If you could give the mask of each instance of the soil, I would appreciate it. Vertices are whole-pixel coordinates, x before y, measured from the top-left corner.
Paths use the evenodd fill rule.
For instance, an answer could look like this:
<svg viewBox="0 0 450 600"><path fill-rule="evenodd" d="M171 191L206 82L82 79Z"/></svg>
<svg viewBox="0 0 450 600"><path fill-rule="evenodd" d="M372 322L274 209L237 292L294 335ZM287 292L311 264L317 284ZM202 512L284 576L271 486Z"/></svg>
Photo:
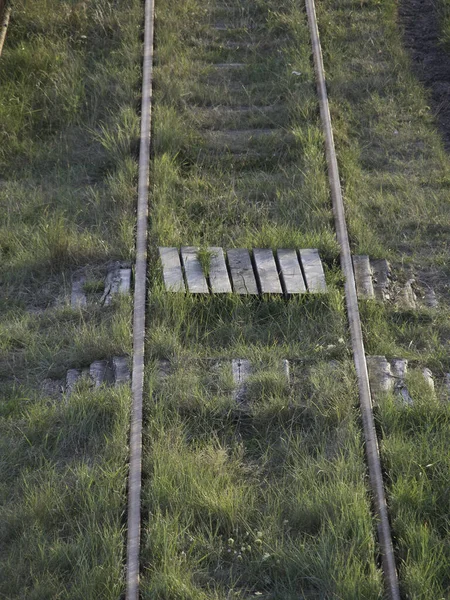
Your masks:
<svg viewBox="0 0 450 600"><path fill-rule="evenodd" d="M404 40L413 60L414 69L418 77L430 91L431 107L443 136L446 149L450 152L450 56L440 43L439 17L435 5L435 0L402 0L399 5L399 19L404 31Z"/></svg>

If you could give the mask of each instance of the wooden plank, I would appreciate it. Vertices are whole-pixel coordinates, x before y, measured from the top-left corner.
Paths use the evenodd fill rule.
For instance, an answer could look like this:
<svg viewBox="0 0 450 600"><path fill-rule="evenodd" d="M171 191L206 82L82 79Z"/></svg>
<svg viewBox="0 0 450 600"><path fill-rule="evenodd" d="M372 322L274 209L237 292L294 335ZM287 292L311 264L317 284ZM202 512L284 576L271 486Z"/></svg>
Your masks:
<svg viewBox="0 0 450 600"><path fill-rule="evenodd" d="M131 376L130 371L128 358L125 356L120 357L113 357L113 370L114 374L115 386L126 384L130 381Z"/></svg>
<svg viewBox="0 0 450 600"><path fill-rule="evenodd" d="M256 273L260 287L261 293L266 294L283 294L282 289L275 260L271 249L253 249L253 255L256 267Z"/></svg>
<svg viewBox="0 0 450 600"><path fill-rule="evenodd" d="M374 290L372 280L372 271L368 255L358 255L352 257L353 266L357 293L358 298L366 300L375 298Z"/></svg>
<svg viewBox="0 0 450 600"><path fill-rule="evenodd" d="M317 249L303 249L299 251L303 271L308 291L312 293L317 293L326 292L326 282L321 260Z"/></svg>
<svg viewBox="0 0 450 600"><path fill-rule="evenodd" d="M370 263L373 275L373 285L375 298L380 301L388 300L390 297L389 292L390 266L386 259L378 259L374 260L371 260Z"/></svg>
<svg viewBox="0 0 450 600"><path fill-rule="evenodd" d="M95 361L90 365L89 372L91 378L92 378L95 387L99 387L103 384L110 383L114 380L114 375L110 366L107 360L101 360Z"/></svg>
<svg viewBox="0 0 450 600"><path fill-rule="evenodd" d="M220 247L209 247L208 250L211 254L210 263L209 279L212 293L232 293L232 288L227 269L223 249Z"/></svg>
<svg viewBox="0 0 450 600"><path fill-rule="evenodd" d="M105 306L111 305L114 295L129 293L131 280L131 268L121 268L120 264L116 264L107 274L105 281L105 288L100 302Z"/></svg>
<svg viewBox="0 0 450 600"><path fill-rule="evenodd" d="M408 359L399 359L397 358L390 361L391 365L392 375L398 380L403 382L406 376L408 369Z"/></svg>
<svg viewBox="0 0 450 600"><path fill-rule="evenodd" d="M285 376L288 383L290 382L290 365L289 360L285 359L283 359L282 362L282 367L284 376Z"/></svg>
<svg viewBox="0 0 450 600"><path fill-rule="evenodd" d="M198 247L181 247L181 256L186 278L187 285L189 292L197 294L208 294L209 290L205 276L203 272L202 266L197 256L198 251Z"/></svg>
<svg viewBox="0 0 450 600"><path fill-rule="evenodd" d="M379 395L393 390L395 381L391 371L391 367L385 356L367 356L367 363L370 386L373 397L377 399Z"/></svg>
<svg viewBox="0 0 450 600"><path fill-rule="evenodd" d="M66 396L70 396L82 374L80 369L68 369L66 377L65 390Z"/></svg>
<svg viewBox="0 0 450 600"><path fill-rule="evenodd" d="M159 247L159 253L162 266L164 283L167 291L176 292L185 292L185 287L178 249L173 247Z"/></svg>
<svg viewBox="0 0 450 600"><path fill-rule="evenodd" d="M131 268L121 268L119 271L119 279L120 277L118 293L121 294L127 294L130 292L131 282Z"/></svg>
<svg viewBox="0 0 450 600"><path fill-rule="evenodd" d="M439 303L435 292L432 288L428 287L425 289L424 296L424 304L429 308L435 309L438 308Z"/></svg>
<svg viewBox="0 0 450 600"><path fill-rule="evenodd" d="M72 279L71 300L71 304L72 308L79 308L87 306L87 298L84 289L84 285L86 281L85 275L81 273L74 274Z"/></svg>
<svg viewBox="0 0 450 600"><path fill-rule="evenodd" d="M429 368L425 367L422 371L422 374L431 391L435 391L435 386L432 372Z"/></svg>
<svg viewBox="0 0 450 600"><path fill-rule="evenodd" d="M450 401L450 373L446 373L444 379L444 389L446 394L446 398L449 403Z"/></svg>
<svg viewBox="0 0 450 600"><path fill-rule="evenodd" d="M228 261L230 268L234 292L240 295L258 295L258 289L249 253L247 249L232 249L227 251Z"/></svg>
<svg viewBox="0 0 450 600"><path fill-rule="evenodd" d="M390 361L392 374L396 381L394 388L394 390L397 396L402 398L404 404L409 405L413 405L413 400L409 393L405 383L405 378L407 374L408 360L406 359L393 359Z"/></svg>
<svg viewBox="0 0 450 600"><path fill-rule="evenodd" d="M281 273L281 280L284 291L287 294L291 294L306 293L306 286L301 269L296 250L292 249L279 249L277 252L277 257Z"/></svg>

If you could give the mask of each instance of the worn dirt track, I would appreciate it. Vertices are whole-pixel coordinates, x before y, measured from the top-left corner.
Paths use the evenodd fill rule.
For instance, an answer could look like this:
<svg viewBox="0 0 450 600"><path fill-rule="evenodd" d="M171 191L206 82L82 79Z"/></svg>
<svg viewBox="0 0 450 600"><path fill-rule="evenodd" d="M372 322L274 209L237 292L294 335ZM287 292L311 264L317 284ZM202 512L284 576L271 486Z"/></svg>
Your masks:
<svg viewBox="0 0 450 600"><path fill-rule="evenodd" d="M443 136L446 149L450 152L450 56L439 42L439 18L434 0L402 0L399 5L399 21L404 33L404 42L412 57L414 70L419 78L430 91L431 108L436 118L438 126Z"/></svg>

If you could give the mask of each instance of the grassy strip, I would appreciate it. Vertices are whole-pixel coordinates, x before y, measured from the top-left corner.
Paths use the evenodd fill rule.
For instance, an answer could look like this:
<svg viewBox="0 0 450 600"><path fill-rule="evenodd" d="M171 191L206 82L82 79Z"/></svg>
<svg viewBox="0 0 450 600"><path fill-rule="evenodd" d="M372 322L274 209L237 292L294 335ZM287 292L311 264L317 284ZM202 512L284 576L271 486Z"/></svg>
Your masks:
<svg viewBox="0 0 450 600"><path fill-rule="evenodd" d="M144 503L143 594L144 598L261 598L381 597L380 574L375 565L375 547L357 419L354 375L350 364L345 312L327 184L305 15L294 2L211 3L163 1L157 4L157 42L151 255L156 256L156 245L222 245L226 247L318 247L326 262L329 293L318 297L256 299L166 295L156 261L152 264L147 355L155 362L148 370L150 403L147 408ZM244 404L239 406L233 397L230 359L246 357L258 365L249 382ZM308 364L294 367L290 386L280 371L281 358L308 358ZM170 359L172 373L164 379L157 374L160 359ZM254 127L270 131L263 138L245 132ZM229 69L211 64L244 62L244 67ZM214 30L214 24L234 24L235 31Z"/></svg>
<svg viewBox="0 0 450 600"><path fill-rule="evenodd" d="M14 415L2 421L0 449L2 457L0 498L2 549L0 553L0 596L7 598L47 599L52 598L117 598L122 591L123 567L123 538L121 517L125 501L129 391L114 392L103 390L94 392L88 387L73 394L63 406L27 388L14 389L2 400L14 409Z"/></svg>
<svg viewBox="0 0 450 600"><path fill-rule="evenodd" d="M402 406L398 399L387 397L379 404L377 416L382 436L381 450L387 473L387 485L402 586L405 598L446 598L450 589L450 580L444 566L450 561L447 539L450 529L448 495L448 438L450 431L448 394L438 380L449 370L448 288L449 262L448 177L450 162L428 109L426 93L411 73L409 59L402 46L401 32L396 28L397 8L395 2L355 1L335 2L330 0L319 4L320 23L338 151L349 217L350 234L357 251L390 259L399 279L406 279L413 273L423 282L437 288L441 303L439 310L406 311L387 305L364 304L363 310L366 344L369 353L405 357L416 361L417 369L411 371L409 385L414 404L410 407ZM423 381L419 367L427 365L438 377L436 392L432 392Z"/></svg>
<svg viewBox="0 0 450 600"><path fill-rule="evenodd" d="M447 0L440 0L436 4L437 9L440 21L441 41L447 50L450 48L450 2Z"/></svg>
<svg viewBox="0 0 450 600"><path fill-rule="evenodd" d="M249 381L245 407L238 408L231 394L231 370L229 364L216 364L207 369L198 363L181 365L164 381L150 386L158 401L148 417L146 470L149 480L143 496L150 513L144 539L143 558L147 567L143 584L143 598L243 598L254 597L288 599L301 597L380 598L380 573L376 571L361 441L358 429L354 378L351 363L316 363L311 369L299 368L292 371L293 385L288 386L275 362L262 364Z"/></svg>
<svg viewBox="0 0 450 600"><path fill-rule="evenodd" d="M132 2L95 0L88 3L51 0L15 1L13 15L0 65L0 213L0 247L1 267L0 302L1 468L0 513L2 544L0 555L0 596L10 598L118 598L122 589L123 528L122 517L125 504L125 476L129 391L105 389L93 391L84 380L70 399L60 397L57 390L69 367L87 367L91 361L131 352L131 301L124 299L103 310L98 304L109 263L113 260L129 260L133 257L135 192L137 169L134 155L138 133L137 103L139 98L141 5L137 0ZM71 276L77 267L88 267L86 292L94 302L85 309L70 309Z"/></svg>

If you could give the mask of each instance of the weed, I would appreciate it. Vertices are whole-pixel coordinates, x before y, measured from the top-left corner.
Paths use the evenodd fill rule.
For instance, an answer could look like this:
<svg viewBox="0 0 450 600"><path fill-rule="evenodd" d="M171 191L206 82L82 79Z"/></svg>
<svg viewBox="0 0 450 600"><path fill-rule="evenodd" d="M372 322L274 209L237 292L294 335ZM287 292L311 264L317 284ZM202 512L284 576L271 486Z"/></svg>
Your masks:
<svg viewBox="0 0 450 600"><path fill-rule="evenodd" d="M197 257L201 265L203 274L207 278L209 277L210 271L211 260L214 256L214 252L210 250L206 247L200 247L197 253Z"/></svg>

